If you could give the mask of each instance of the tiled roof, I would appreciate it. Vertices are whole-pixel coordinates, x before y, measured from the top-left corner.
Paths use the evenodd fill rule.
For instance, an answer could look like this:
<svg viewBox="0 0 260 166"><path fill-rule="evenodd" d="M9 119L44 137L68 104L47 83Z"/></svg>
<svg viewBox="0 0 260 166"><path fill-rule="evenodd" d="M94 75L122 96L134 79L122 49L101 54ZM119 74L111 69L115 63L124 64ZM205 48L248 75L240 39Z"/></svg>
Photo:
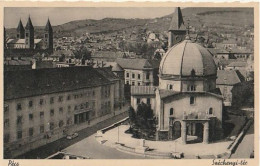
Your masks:
<svg viewBox="0 0 260 166"><path fill-rule="evenodd" d="M213 91L207 92L181 92L169 90L161 89L159 89L160 97L162 99L164 99L171 96L178 95L184 95L188 94L199 95L212 95L218 98L222 98L221 95L221 93L219 89L218 88Z"/></svg>
<svg viewBox="0 0 260 166"><path fill-rule="evenodd" d="M160 62L156 60L140 59L129 59L123 58L119 58L115 60L117 61L116 62L124 69L132 69L141 70L150 68L154 69L159 68L159 64Z"/></svg>
<svg viewBox="0 0 260 166"><path fill-rule="evenodd" d="M162 99L173 95L181 93L182 92L173 91L171 90L159 89L159 92Z"/></svg>
<svg viewBox="0 0 260 166"><path fill-rule="evenodd" d="M105 77L109 80L111 81L120 79L112 72L112 71L110 67L105 67L101 68L96 68L95 70L99 73Z"/></svg>
<svg viewBox="0 0 260 166"><path fill-rule="evenodd" d="M157 89L153 86L131 86L131 95L155 95L155 89Z"/></svg>
<svg viewBox="0 0 260 166"><path fill-rule="evenodd" d="M23 31L23 33L25 29L24 29L21 19L20 20L17 28L17 32L19 32Z"/></svg>
<svg viewBox="0 0 260 166"><path fill-rule="evenodd" d="M235 70L218 70L217 73L217 77L216 84L219 85L234 85L241 82L241 81L238 76Z"/></svg>
<svg viewBox="0 0 260 166"><path fill-rule="evenodd" d="M70 67L68 68L58 68L40 69L30 70L12 71L8 71L4 72L4 99L7 100L11 99L27 97L53 93L69 91L83 88L99 86L105 84L112 83L96 70L90 67Z"/></svg>
<svg viewBox="0 0 260 166"><path fill-rule="evenodd" d="M236 61L231 63L226 67L246 67L247 63L248 62L242 61Z"/></svg>
<svg viewBox="0 0 260 166"><path fill-rule="evenodd" d="M30 16L29 16L25 29L34 29L33 24L32 24Z"/></svg>

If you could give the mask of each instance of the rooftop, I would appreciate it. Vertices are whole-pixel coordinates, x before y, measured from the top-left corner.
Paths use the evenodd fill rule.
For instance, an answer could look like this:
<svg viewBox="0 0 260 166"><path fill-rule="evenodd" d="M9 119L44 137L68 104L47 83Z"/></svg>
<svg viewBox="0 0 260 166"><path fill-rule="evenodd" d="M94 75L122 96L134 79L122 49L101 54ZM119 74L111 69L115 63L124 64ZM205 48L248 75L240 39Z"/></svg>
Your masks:
<svg viewBox="0 0 260 166"><path fill-rule="evenodd" d="M115 60L117 61L116 62L124 69L133 69L137 70L150 69L154 69L159 68L159 63L161 63L157 60L139 59L129 59L123 58L119 58Z"/></svg>
<svg viewBox="0 0 260 166"><path fill-rule="evenodd" d="M238 76L236 71L234 70L218 70L217 73L217 77L216 84L219 85L234 85L241 82L241 81Z"/></svg>
<svg viewBox="0 0 260 166"><path fill-rule="evenodd" d="M4 72L4 99L7 100L26 97L33 96L62 92L75 90L83 88L94 87L102 85L111 83L108 78L101 74L97 70L90 67L71 67L69 68L56 68L40 69L30 70L12 71L8 71Z"/></svg>

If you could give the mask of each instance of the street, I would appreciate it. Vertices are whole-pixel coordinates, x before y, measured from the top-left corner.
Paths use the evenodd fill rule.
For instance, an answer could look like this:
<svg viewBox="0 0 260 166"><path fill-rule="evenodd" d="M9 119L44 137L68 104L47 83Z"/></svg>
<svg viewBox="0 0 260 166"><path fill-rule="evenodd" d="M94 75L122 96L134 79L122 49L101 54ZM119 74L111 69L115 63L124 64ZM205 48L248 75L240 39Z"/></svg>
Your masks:
<svg viewBox="0 0 260 166"><path fill-rule="evenodd" d="M112 148L108 146L100 144L95 138L95 133L87 138L63 150L61 150L70 154L81 156L89 157L92 159L144 159L146 158L142 156L134 155L122 152L119 151L114 148Z"/></svg>
<svg viewBox="0 0 260 166"><path fill-rule="evenodd" d="M247 133L244 137L242 141L238 146L238 147L235 152L236 153L232 154L231 158L249 158L251 153L254 149L254 124L252 124L249 129Z"/></svg>

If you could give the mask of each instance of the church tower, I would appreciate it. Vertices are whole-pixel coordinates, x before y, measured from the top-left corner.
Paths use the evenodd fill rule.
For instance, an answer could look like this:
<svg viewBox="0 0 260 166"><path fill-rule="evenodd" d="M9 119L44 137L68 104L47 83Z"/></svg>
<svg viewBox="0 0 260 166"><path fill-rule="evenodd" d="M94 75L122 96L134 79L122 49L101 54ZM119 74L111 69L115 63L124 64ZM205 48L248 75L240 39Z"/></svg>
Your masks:
<svg viewBox="0 0 260 166"><path fill-rule="evenodd" d="M25 30L22 23L21 19L20 19L17 29L17 37L16 35L17 39L24 39L25 35Z"/></svg>
<svg viewBox="0 0 260 166"><path fill-rule="evenodd" d="M29 16L25 29L25 40L26 48L33 49L34 49L34 28L31 21L30 16Z"/></svg>
<svg viewBox="0 0 260 166"><path fill-rule="evenodd" d="M49 20L49 17L45 27L44 32L44 40L46 44L46 49L47 49L52 52L53 50L53 30Z"/></svg>
<svg viewBox="0 0 260 166"><path fill-rule="evenodd" d="M168 49L172 47L174 45L184 40L186 35L186 27L185 27L181 11L180 7L178 7L175 9L175 13L174 11L172 19L168 32L169 32L168 41Z"/></svg>

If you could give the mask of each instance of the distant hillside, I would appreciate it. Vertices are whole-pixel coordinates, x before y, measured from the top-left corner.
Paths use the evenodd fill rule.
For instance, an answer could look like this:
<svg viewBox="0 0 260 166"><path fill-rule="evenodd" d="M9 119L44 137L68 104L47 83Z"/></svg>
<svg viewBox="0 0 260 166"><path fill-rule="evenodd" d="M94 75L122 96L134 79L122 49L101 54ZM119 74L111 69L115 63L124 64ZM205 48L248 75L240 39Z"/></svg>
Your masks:
<svg viewBox="0 0 260 166"><path fill-rule="evenodd" d="M159 18L151 19L125 19L107 18L100 20L92 20L90 19L73 21L60 25L53 27L55 37L68 36L77 36L81 35L86 32L91 33L108 33L120 30L125 30L127 31L133 28L140 27L145 27L149 30L154 31L161 32L167 31L170 23L172 14ZM253 12L253 8L205 8L202 7L198 8L186 8L182 9L182 11L185 23L186 23L189 18L190 25L195 27L199 29L204 26L215 28L220 31L223 31L227 28L239 29L239 28L247 26L253 26L254 17ZM36 27L35 32L36 36L42 37L42 33L43 27ZM17 31L13 28L14 29L7 29L7 33L9 37L14 37Z"/></svg>
<svg viewBox="0 0 260 166"><path fill-rule="evenodd" d="M186 8L182 9L183 19L184 17L184 21L187 25L187 20L189 20L189 24L194 27L199 28L203 26L214 27L219 27L221 32L221 27L227 25L234 26L235 28L239 28L242 26L244 27L245 25L249 26L253 26L254 21L254 17L253 8L205 8L202 7L198 8ZM145 26L149 29L153 31L167 31L171 20L172 14L159 18L153 19Z"/></svg>

